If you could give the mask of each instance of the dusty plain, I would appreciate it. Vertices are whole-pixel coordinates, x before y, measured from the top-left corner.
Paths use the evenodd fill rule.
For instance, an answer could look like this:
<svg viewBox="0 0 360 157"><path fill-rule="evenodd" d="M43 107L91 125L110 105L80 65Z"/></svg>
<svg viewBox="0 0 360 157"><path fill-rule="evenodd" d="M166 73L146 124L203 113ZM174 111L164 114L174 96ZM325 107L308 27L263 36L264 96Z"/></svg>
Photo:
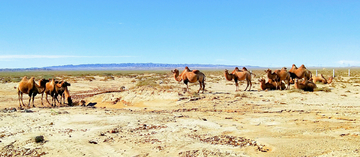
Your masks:
<svg viewBox="0 0 360 157"><path fill-rule="evenodd" d="M287 156L360 156L360 97L359 93L360 83L360 75L356 73L352 76L347 76L346 69L338 75L330 85L317 84L319 90L312 92L297 91L292 84L290 90L276 91L260 91L258 79L266 76L263 70L253 71L257 76L252 78L252 86L251 91L236 91L234 82L226 81L223 75L223 71L203 71L206 76L206 89L205 93L196 94L199 87L198 83L190 84L190 92L184 92L185 85L175 81L170 71L159 73L153 72L123 73L117 70L117 74L72 76L56 76L58 80L65 80L71 83L69 89L76 106L64 106L52 108L44 101L44 106L41 105L41 95L36 96L35 103L36 107L25 110L18 110L19 103L16 90L17 82L3 81L0 86L0 156L151 156ZM85 100L86 104L97 104L93 107L84 107L77 104L81 100ZM34 137L42 135L45 141L38 143L34 142ZM28 96L24 94L24 103L28 104ZM241 83L239 89L244 90L245 84ZM327 77L331 75L331 71L323 75ZM125 86L125 91L120 90L121 86ZM53 77L47 75L43 77Z"/></svg>

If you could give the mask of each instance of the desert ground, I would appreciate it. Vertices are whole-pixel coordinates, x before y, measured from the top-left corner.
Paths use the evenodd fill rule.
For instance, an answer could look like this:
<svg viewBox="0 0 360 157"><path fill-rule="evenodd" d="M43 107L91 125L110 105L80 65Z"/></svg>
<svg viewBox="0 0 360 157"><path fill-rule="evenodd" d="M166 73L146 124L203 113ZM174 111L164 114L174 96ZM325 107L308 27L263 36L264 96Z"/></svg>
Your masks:
<svg viewBox="0 0 360 157"><path fill-rule="evenodd" d="M282 156L360 156L360 97L359 92L360 78L358 74L350 77L345 74L337 76L331 84L325 84L317 83L318 90L311 92L306 92L294 89L292 84L290 90L276 91L260 91L258 79L266 77L263 70L258 70L253 78L251 91L235 91L235 83L225 80L223 71L214 72L204 71L206 78L206 89L204 93L197 94L198 83L190 84L188 93L184 91L185 85L174 80L171 70L161 73L147 72L113 76L107 75L57 77L58 80L65 80L71 83L69 89L75 106L49 107L46 101L41 106L41 95L37 95L35 101L36 107L20 111L15 82L0 82L0 156L140 156ZM34 142L36 136L43 136L44 140L38 143ZM94 106L79 106L81 100ZM243 81L238 89L244 90L246 86ZM24 103L28 104L28 96L24 94ZM126 90L120 90L123 85Z"/></svg>

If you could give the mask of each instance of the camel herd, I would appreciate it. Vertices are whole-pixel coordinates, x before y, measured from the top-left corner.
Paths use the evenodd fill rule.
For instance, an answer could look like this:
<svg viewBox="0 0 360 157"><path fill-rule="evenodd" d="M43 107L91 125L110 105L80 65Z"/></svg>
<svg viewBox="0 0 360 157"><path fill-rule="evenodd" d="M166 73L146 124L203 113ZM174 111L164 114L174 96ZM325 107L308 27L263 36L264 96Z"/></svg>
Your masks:
<svg viewBox="0 0 360 157"><path fill-rule="evenodd" d="M306 91L313 91L316 87L316 82L320 82L325 84L329 84L332 82L333 78L326 79L321 73L320 76L313 76L312 78L312 74L303 64L298 68L294 63L291 68L288 72L286 66L281 69L273 71L269 69L265 70L266 75L268 78L268 82L264 79L259 79L260 87L261 90L275 90L279 89L282 90L286 89L290 89L290 84L294 84L296 89L300 89ZM203 93L205 89L205 75L198 70L191 70L186 66L184 70L180 75L178 69L170 70L174 75L174 79L179 82L183 80L186 85L188 91L188 82L194 83L199 81L200 85L198 93L201 89ZM249 71L244 67L240 69L237 66L231 73L225 68L224 75L226 80L230 81L234 80L236 88L235 91L238 91L238 81L246 80L247 85L244 91L249 87L248 91L250 91L252 86L251 79L251 75L256 75ZM304 81L297 81L301 79ZM287 86L286 88L285 83Z"/></svg>
<svg viewBox="0 0 360 157"><path fill-rule="evenodd" d="M28 107L30 107L30 103L32 99L32 106L35 107L34 102L34 98L37 94L41 94L42 95L41 99L41 103L44 107L43 100L43 96L45 92L47 103L52 106L56 106L56 100L60 105L65 104L65 98L66 98L68 102L68 106L72 104L72 100L67 87L71 84L65 81L56 81L53 79L48 80L44 79L39 80L37 84L34 79L36 78L32 77L29 79L25 76L24 76L18 85L17 90L20 108L25 107L24 103L23 102L23 94L28 94L29 96L29 100ZM52 103L50 104L48 100L48 96L49 94L52 98ZM60 101L58 100L58 96L60 96Z"/></svg>
<svg viewBox="0 0 360 157"><path fill-rule="evenodd" d="M284 67L281 69L273 71L269 69L265 70L266 75L268 79L267 81L263 78L258 80L260 84L260 90L278 90L290 89L290 84L294 84L296 89L301 89L305 91L313 91L316 87L316 82L320 82L325 84L329 84L332 82L333 78L326 79L322 74L313 77L310 71L302 64L298 69L294 63L289 71ZM34 76L28 79L25 75L18 85L17 90L20 108L25 107L23 100L23 94L29 94L29 101L28 106L29 108L32 99L32 106L35 107L34 102L34 98L37 94L41 94L41 103L44 107L43 100L44 93L48 104L52 106L56 106L57 101L60 105L65 104L65 98L70 106L73 103L68 89L69 83L65 81L56 81L53 79L48 80L42 79L37 82L35 82ZM179 82L182 81L187 87L186 89L188 90L188 83L194 83L199 82L200 86L198 93L202 90L203 94L205 90L205 74L197 70L191 70L186 66L184 70L180 75L178 69L171 70L174 76L174 79ZM240 70L237 66L231 73L225 68L224 75L226 80L230 81L234 80L236 88L235 91L238 91L238 81L246 81L247 85L244 91L250 91L252 86L251 77L252 75L257 76L249 71L244 67ZM52 96L52 100L50 104L48 99L48 95ZM59 102L58 96L60 96L60 100ZM304 81L299 81L300 78Z"/></svg>

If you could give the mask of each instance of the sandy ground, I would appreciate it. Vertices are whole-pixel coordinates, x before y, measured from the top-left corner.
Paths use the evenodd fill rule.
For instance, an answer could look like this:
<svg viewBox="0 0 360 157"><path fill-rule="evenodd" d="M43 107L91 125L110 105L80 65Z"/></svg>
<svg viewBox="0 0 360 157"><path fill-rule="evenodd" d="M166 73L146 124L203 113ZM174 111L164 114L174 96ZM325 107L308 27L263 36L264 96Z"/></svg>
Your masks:
<svg viewBox="0 0 360 157"><path fill-rule="evenodd" d="M19 107L16 90L17 83L0 83L0 151L2 156L18 155L47 156L360 156L360 147L359 126L360 114L359 83L354 83L345 78L335 81L330 85L317 84L318 87L328 87L332 92L317 91L313 92L303 92L294 90L274 91L258 91L259 85L256 78L252 80L253 84L252 90L235 92L235 86L233 82L226 81L222 76L207 76L206 85L207 91L203 94L196 94L198 84L191 85L188 93L183 92L184 84L175 82L170 75L166 78L162 78L157 82L158 86L152 87L145 86L137 87L136 83L141 80L125 77L103 82L99 76L94 81L78 80L71 82L70 93L75 101L84 100L88 103L96 103L95 108L78 106L49 108L42 106L40 100L41 96L37 96L35 102L36 107L25 110L17 109L14 113L10 108ZM44 142L36 143L33 138L40 135L44 137ZM127 90L121 92L117 91L121 86L125 86ZM28 96L24 95L24 103L28 103ZM239 89L244 89L246 85L242 84ZM101 92L111 90L115 92L104 93Z"/></svg>

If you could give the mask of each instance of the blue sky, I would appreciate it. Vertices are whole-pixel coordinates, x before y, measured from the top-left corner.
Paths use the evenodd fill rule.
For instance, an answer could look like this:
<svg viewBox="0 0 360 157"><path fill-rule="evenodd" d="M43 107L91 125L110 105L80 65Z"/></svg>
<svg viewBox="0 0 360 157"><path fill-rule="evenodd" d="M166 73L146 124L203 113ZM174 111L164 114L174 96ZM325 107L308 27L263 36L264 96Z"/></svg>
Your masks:
<svg viewBox="0 0 360 157"><path fill-rule="evenodd" d="M189 0L139 1L135 0L95 1L60 1L14 0L12 1L0 1L0 68L19 68L40 67L73 64L112 63L158 63L211 64L248 65L270 67L289 67L293 64L311 66L360 66L360 0L325 0L277 1L237 0L233 1L195 0Z"/></svg>

